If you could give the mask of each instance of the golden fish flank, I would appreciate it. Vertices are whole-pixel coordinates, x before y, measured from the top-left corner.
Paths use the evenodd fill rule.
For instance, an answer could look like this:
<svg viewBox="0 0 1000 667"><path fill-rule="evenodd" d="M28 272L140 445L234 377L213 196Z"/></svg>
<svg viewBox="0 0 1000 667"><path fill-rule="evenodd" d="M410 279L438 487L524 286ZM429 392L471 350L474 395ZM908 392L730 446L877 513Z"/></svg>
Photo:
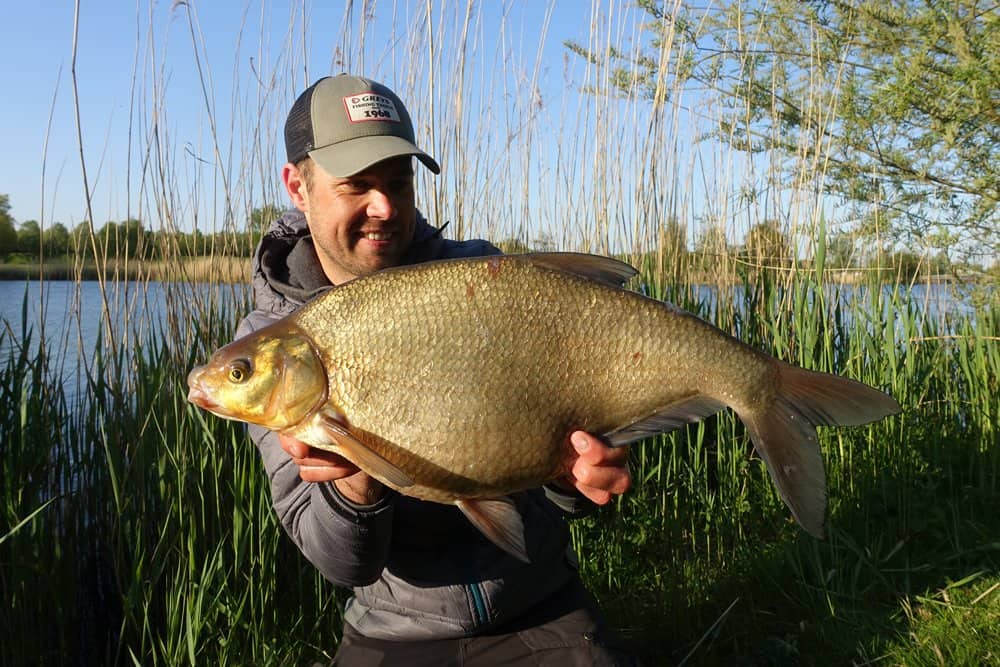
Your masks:
<svg viewBox="0 0 1000 667"><path fill-rule="evenodd" d="M568 433L577 428L602 435L615 446L703 419L728 405L742 418L785 503L808 532L822 536L826 509L825 477L815 426L864 424L900 410L892 397L852 380L793 367L758 351L684 311L620 288L636 272L626 264L601 256L555 253L442 261L386 270L335 288L280 321L220 349L189 376L190 401L218 415L259 424L344 455L382 482L416 498L458 505L484 534L511 554L526 560L520 519L507 495L551 481L565 472Z"/></svg>

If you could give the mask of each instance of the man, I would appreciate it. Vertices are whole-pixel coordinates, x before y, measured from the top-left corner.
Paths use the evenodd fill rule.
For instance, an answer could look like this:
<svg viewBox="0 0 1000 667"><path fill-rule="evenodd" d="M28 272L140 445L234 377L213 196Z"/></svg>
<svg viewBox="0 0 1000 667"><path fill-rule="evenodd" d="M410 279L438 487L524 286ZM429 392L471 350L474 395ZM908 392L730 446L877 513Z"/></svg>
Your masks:
<svg viewBox="0 0 1000 667"><path fill-rule="evenodd" d="M354 589L346 609L344 632L335 665L486 665L501 664L615 665L632 663L615 645L578 577L564 516L575 516L628 490L627 451L608 447L583 431L567 434L578 453L569 476L547 487L517 494L514 499L523 519L530 564L511 557L482 536L455 507L415 500L388 489L344 458L259 427L250 426L271 481L273 505L285 529L303 553L333 583ZM294 102L285 126L287 160L281 179L296 209L272 224L255 254L253 282L256 308L239 326L240 337L290 312L322 291L387 267L439 259L497 254L499 250L485 241L450 242L424 220L415 207L413 157L437 175L438 163L415 145L411 120L401 100L384 85L342 74L317 81Z"/></svg>

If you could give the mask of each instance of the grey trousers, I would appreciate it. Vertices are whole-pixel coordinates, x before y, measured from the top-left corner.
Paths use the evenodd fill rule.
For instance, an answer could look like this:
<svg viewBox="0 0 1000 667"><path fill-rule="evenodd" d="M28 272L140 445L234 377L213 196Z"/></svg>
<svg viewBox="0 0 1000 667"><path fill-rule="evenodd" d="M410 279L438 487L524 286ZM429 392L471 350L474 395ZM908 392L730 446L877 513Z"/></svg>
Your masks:
<svg viewBox="0 0 1000 667"><path fill-rule="evenodd" d="M558 593L516 623L483 635L464 638L415 642L378 640L363 636L347 623L333 665L340 667L402 666L407 667L517 667L524 666L555 667L636 667L640 663L629 654L618 637L607 626L588 592L577 582Z"/></svg>

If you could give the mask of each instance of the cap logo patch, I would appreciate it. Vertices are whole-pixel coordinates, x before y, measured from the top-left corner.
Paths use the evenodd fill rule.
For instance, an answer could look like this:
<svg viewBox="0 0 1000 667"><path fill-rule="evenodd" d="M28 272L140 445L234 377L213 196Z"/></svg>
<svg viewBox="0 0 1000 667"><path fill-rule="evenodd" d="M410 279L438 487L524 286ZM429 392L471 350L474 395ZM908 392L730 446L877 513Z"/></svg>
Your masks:
<svg viewBox="0 0 1000 667"><path fill-rule="evenodd" d="M344 103L350 122L379 121L400 122L400 118L394 102L387 97L373 93L344 96Z"/></svg>

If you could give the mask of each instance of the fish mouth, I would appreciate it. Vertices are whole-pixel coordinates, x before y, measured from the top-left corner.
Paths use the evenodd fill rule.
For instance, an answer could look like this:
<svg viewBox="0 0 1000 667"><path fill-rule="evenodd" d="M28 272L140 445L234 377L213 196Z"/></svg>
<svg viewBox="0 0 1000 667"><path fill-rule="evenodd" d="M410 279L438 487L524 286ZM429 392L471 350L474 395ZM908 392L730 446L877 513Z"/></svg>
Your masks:
<svg viewBox="0 0 1000 667"><path fill-rule="evenodd" d="M187 400L193 404L220 418L227 419L235 419L234 415L224 406L218 403L213 400L199 388L193 387L189 389Z"/></svg>
<svg viewBox="0 0 1000 667"><path fill-rule="evenodd" d="M199 407L214 413L220 406L211 399L198 387L189 387L189 392L187 398L188 401Z"/></svg>
<svg viewBox="0 0 1000 667"><path fill-rule="evenodd" d="M201 387L200 378L202 374L202 367L195 367L189 374L187 378L187 382L189 389L187 400L193 404L214 413L219 406Z"/></svg>

